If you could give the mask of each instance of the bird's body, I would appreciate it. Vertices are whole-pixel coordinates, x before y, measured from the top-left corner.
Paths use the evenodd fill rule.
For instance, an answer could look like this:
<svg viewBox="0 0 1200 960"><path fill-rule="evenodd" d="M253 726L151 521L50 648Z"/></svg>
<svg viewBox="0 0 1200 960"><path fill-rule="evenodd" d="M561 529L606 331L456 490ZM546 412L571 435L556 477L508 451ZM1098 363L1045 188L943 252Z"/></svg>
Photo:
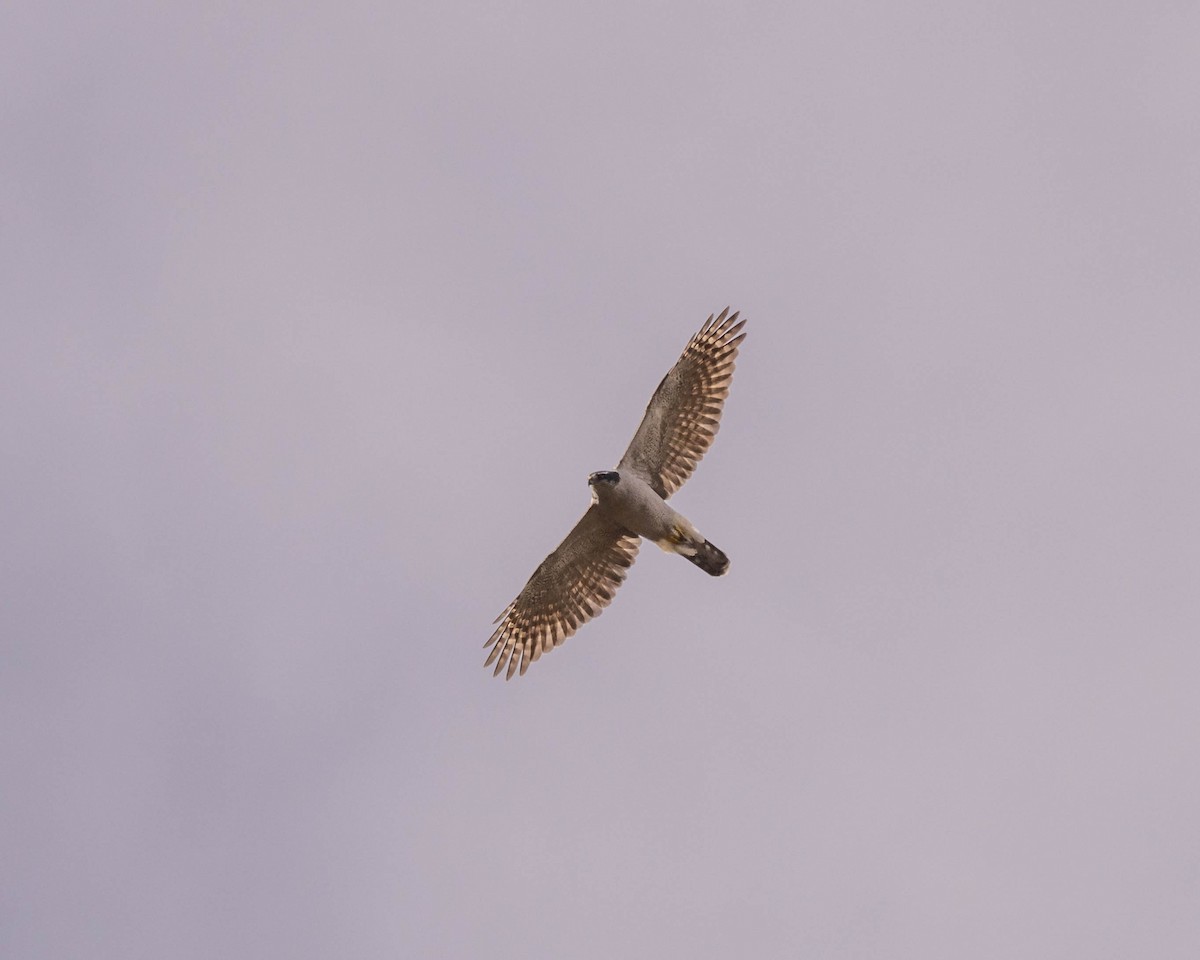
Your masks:
<svg viewBox="0 0 1200 960"><path fill-rule="evenodd" d="M645 538L657 543L667 538L680 523L691 525L645 482L633 473L618 474L615 470L592 475L589 479L594 502L603 513L627 529Z"/></svg>
<svg viewBox="0 0 1200 960"><path fill-rule="evenodd" d="M687 479L714 439L731 378L744 323L726 309L715 320L711 315L655 391L632 442L615 470L593 472L588 479L594 502L557 549L542 562L519 595L497 618L498 626L485 645L493 647L485 664L496 661L495 674L505 670L510 679L519 667L521 673L546 650L561 643L607 605L635 559L641 537L649 539L667 551L679 554L712 576L720 576L730 568L727 556L703 537L693 524L665 502Z"/></svg>
<svg viewBox="0 0 1200 960"><path fill-rule="evenodd" d="M606 471L592 474L589 480L593 493L593 501L604 514L626 529L656 544L665 551L676 553L687 558L712 575L721 575L728 571L728 560L721 551L709 544L692 523L672 507L644 480L631 472Z"/></svg>

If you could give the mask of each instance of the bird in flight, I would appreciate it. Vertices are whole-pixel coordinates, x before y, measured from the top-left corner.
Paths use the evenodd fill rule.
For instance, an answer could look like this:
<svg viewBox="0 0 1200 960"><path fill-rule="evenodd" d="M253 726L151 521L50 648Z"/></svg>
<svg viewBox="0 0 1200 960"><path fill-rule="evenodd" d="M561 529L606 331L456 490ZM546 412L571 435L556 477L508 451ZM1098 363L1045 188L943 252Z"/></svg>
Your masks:
<svg viewBox="0 0 1200 960"><path fill-rule="evenodd" d="M498 625L484 646L492 648L484 666L495 664L494 677L504 671L507 680L566 639L609 604L634 561L643 536L666 551L679 554L713 577L725 574L730 566L726 555L706 539L691 522L665 502L683 485L713 442L730 385L745 322L726 308L715 320L712 314L688 343L681 356L656 389L635 434L616 469L590 473L588 480L593 502L560 545L539 565L520 593L494 621Z"/></svg>

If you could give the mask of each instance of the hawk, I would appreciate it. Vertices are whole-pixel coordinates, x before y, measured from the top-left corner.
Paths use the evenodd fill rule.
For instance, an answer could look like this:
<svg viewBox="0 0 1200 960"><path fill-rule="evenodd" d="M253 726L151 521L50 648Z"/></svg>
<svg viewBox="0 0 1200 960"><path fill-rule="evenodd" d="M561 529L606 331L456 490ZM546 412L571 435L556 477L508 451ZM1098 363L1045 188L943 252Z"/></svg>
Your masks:
<svg viewBox="0 0 1200 960"><path fill-rule="evenodd" d="M499 624L484 646L492 648L484 666L495 664L494 677L503 671L509 680L519 668L521 675L545 652L556 647L609 604L636 557L642 536L666 551L679 554L713 577L725 574L730 566L726 555L706 539L691 522L665 502L683 485L713 442L730 385L745 322L727 308L717 317L710 316L656 389L630 445L615 469L590 473L588 480L593 502L561 544L538 567L519 594L493 622Z"/></svg>

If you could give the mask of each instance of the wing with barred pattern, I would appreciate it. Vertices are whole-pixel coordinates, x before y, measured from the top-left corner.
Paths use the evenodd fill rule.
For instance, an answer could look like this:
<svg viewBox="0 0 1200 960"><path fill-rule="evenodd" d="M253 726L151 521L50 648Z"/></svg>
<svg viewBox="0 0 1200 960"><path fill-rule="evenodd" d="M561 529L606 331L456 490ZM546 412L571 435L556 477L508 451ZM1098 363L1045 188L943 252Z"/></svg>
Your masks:
<svg viewBox="0 0 1200 960"><path fill-rule="evenodd" d="M523 676L530 663L574 634L581 625L599 614L610 602L634 561L641 539L602 515L593 503L558 547L539 566L520 593L497 618L498 626L484 646L493 648L484 665L496 662L494 676L504 671L507 680L519 669Z"/></svg>
<svg viewBox="0 0 1200 960"><path fill-rule="evenodd" d="M632 441L617 469L631 469L644 479L665 499L678 490L688 478L711 445L718 430L724 402L728 396L738 348L745 335L741 331L745 322L727 308L714 320L713 315L689 342L680 358L655 391Z"/></svg>

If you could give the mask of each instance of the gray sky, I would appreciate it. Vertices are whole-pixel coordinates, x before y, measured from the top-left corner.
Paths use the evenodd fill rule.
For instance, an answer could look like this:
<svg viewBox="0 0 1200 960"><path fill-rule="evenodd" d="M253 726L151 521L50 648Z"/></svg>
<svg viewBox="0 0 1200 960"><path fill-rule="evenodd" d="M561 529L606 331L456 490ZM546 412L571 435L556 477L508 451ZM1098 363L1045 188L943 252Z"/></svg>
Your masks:
<svg viewBox="0 0 1200 960"><path fill-rule="evenodd" d="M1200 956L1200 390L1200 8L1188 3L459 4L348 3L307 10L292 4L19 4L0 15L0 443L0 712L0 954L11 958L468 957L1189 958ZM733 558L720 581L647 546L612 608L516 682L495 682L481 666L491 621L587 505L586 473L615 464L656 384L705 317L729 303L750 319L721 437L675 503Z"/></svg>

